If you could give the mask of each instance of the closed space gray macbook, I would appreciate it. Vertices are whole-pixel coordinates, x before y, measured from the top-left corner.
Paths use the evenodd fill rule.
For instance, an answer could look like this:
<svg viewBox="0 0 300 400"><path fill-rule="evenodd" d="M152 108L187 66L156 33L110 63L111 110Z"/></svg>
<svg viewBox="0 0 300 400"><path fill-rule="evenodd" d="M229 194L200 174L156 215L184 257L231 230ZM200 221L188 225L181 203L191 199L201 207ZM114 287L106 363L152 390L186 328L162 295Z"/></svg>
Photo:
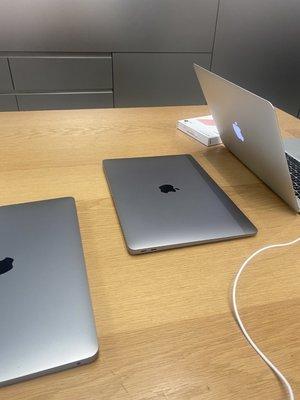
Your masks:
<svg viewBox="0 0 300 400"><path fill-rule="evenodd" d="M90 362L96 358L98 351L97 337L91 304L75 204L71 197L51 200L0 207L0 361L0 386L9 384Z"/></svg>
<svg viewBox="0 0 300 400"><path fill-rule="evenodd" d="M103 166L124 235L128 250L132 254L136 254L172 248L254 235L258 231L255 227L208 175L191 155L175 155L169 156L119 159L103 160Z"/></svg>

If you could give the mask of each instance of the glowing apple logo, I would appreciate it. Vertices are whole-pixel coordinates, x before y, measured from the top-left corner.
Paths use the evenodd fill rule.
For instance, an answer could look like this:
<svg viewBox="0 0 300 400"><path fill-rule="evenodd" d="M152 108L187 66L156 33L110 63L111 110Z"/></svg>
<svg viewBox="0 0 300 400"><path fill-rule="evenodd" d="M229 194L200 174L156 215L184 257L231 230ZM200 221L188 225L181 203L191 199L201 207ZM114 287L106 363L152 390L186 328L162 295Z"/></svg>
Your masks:
<svg viewBox="0 0 300 400"><path fill-rule="evenodd" d="M237 122L234 122L232 125L234 132L236 136L239 140L243 142L245 140L242 132L241 128L239 127Z"/></svg>

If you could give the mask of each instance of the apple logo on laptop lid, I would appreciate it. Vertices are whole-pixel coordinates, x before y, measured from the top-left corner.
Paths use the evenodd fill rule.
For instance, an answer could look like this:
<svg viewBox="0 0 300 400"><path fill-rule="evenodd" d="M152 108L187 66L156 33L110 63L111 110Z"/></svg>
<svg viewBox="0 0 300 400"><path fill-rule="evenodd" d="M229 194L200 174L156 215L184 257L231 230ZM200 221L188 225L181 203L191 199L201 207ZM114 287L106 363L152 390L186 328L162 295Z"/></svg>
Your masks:
<svg viewBox="0 0 300 400"><path fill-rule="evenodd" d="M245 140L243 135L242 131L237 122L234 122L232 125L234 132L238 140L239 140L243 142Z"/></svg>
<svg viewBox="0 0 300 400"><path fill-rule="evenodd" d="M165 184L160 186L159 187L160 191L163 193L175 192L181 189L177 188L174 188L174 186L169 184Z"/></svg>
<svg viewBox="0 0 300 400"><path fill-rule="evenodd" d="M7 257L0 261L0 275L5 273L9 271L13 268L13 263L14 259L9 257Z"/></svg>

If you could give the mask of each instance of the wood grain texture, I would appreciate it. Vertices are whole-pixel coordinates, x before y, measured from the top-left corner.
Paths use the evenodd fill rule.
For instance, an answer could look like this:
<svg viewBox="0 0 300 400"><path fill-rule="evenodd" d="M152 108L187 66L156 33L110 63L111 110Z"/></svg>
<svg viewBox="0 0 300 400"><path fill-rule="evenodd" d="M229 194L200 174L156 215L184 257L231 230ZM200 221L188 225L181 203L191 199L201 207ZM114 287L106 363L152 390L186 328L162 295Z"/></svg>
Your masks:
<svg viewBox="0 0 300 400"><path fill-rule="evenodd" d="M207 107L184 107L0 113L1 160L0 177L1 205L73 195L76 200L92 298L101 348L100 358L92 364L0 389L0 400L95 400L188 400L283 399L285 394L274 376L248 345L240 333L231 315L229 301L230 286L234 273L245 258L263 245L291 240L299 236L300 218L222 146L207 148L176 130L176 121L182 118L208 114ZM259 229L256 237L165 251L146 255L131 256L127 253L100 161L105 158L175 154L191 153ZM259 256L242 278L239 293L239 302L245 322L254 338L291 381L296 393L300 396L300 348L299 245L289 249L273 250ZM285 136L300 137L300 121L278 110L279 121Z"/></svg>

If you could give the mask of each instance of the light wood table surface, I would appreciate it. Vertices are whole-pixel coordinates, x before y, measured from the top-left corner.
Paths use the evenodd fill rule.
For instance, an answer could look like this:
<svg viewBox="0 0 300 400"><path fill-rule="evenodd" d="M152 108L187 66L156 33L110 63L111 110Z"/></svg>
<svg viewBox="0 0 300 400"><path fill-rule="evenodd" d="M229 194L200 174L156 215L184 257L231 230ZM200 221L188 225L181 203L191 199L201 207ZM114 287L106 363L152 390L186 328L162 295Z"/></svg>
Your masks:
<svg viewBox="0 0 300 400"><path fill-rule="evenodd" d="M181 107L0 113L1 156L0 181L1 205L74 195L77 205L91 293L101 350L99 359L91 364L0 389L0 400L96 400L186 400L283 399L287 396L271 372L249 346L236 325L230 311L229 296L232 279L239 266L253 251L267 244L289 241L300 235L300 218L231 154L222 146L207 148L177 130L176 121L183 118L208 114L206 106ZM164 155L191 153L259 229L256 237L164 251L151 254L132 256L127 253L100 161L105 158ZM296 393L300 398L300 283L299 266L300 245L271 251L258 257L242 278L239 293L239 302L245 323L253 337L267 354L290 380ZM284 136L300 137L300 121L280 111L278 115Z"/></svg>

